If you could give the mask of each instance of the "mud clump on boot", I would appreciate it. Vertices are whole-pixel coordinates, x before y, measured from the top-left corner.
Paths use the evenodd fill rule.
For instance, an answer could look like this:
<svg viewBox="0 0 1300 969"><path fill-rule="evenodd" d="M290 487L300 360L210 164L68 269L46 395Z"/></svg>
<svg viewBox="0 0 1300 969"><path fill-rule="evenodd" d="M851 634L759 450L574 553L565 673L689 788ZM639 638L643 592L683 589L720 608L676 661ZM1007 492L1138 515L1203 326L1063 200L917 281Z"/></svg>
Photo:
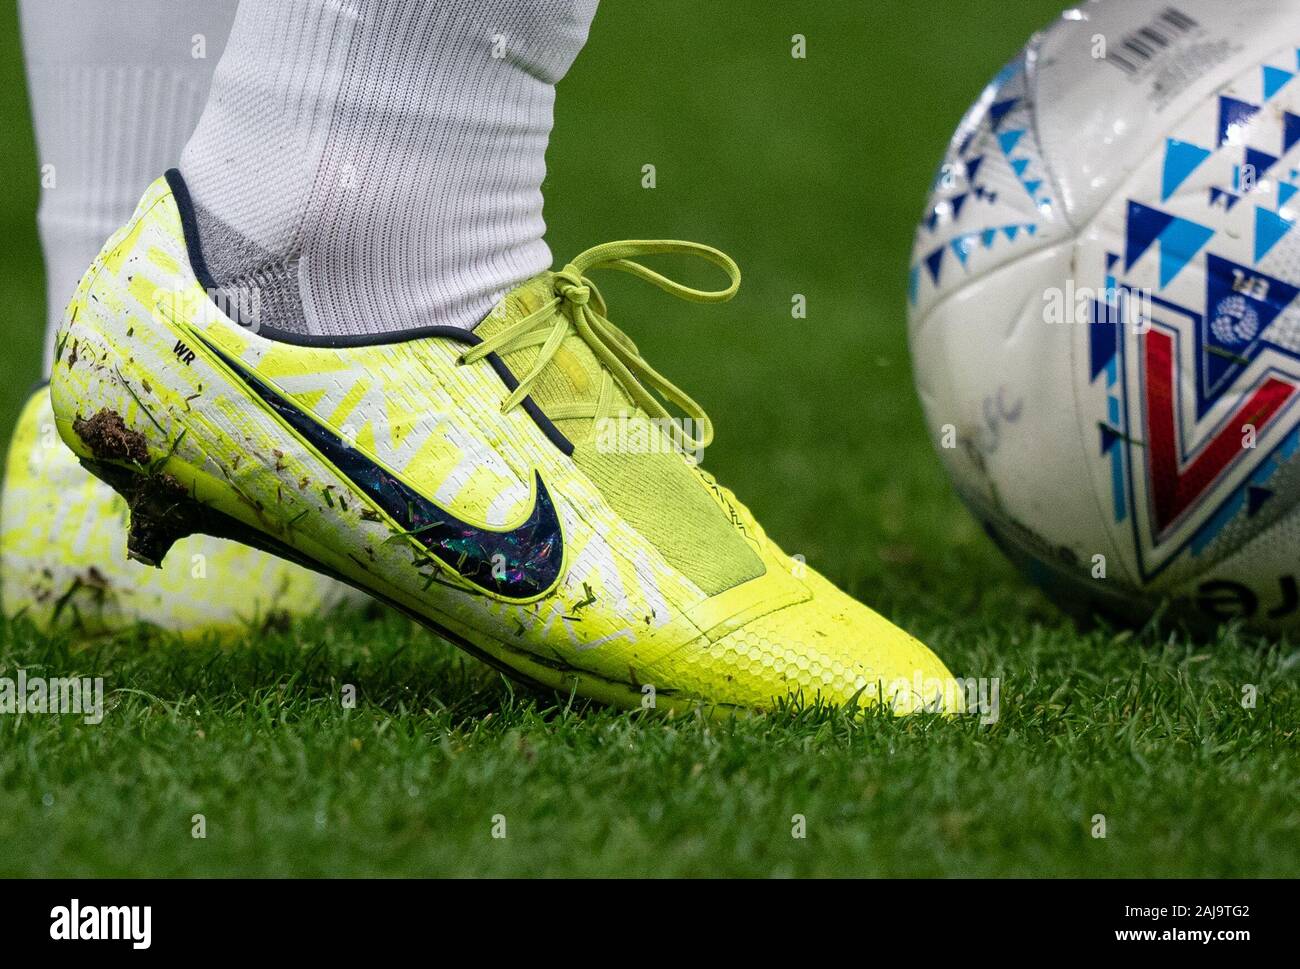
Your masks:
<svg viewBox="0 0 1300 969"><path fill-rule="evenodd" d="M127 556L146 565L160 566L167 552L175 541L203 530L205 511L174 476L151 468L147 443L143 435L127 427L120 414L104 408L89 419L76 418L72 428L94 455L94 461L82 461L90 470L113 487L127 502L129 513ZM133 470L123 464L135 465Z"/></svg>
<svg viewBox="0 0 1300 969"><path fill-rule="evenodd" d="M173 476L163 473L153 473L136 479L135 486L127 497L130 510L127 551L129 557L147 565L160 566L167 552L175 541L200 530L195 512L197 507L182 484Z"/></svg>
<svg viewBox="0 0 1300 969"><path fill-rule="evenodd" d="M98 460L130 461L140 465L148 464L148 448L143 435L127 427L121 416L115 412L107 409L103 409L87 420L77 416L73 424L73 430L90 449Z"/></svg>

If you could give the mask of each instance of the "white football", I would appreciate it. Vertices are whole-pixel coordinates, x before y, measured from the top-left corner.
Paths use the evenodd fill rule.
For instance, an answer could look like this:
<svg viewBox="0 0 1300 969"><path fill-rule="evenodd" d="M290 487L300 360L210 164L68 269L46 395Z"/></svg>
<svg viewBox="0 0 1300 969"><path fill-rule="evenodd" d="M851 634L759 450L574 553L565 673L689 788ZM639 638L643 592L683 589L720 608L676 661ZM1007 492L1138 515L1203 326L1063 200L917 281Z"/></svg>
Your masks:
<svg viewBox="0 0 1300 969"><path fill-rule="evenodd" d="M1059 602L1071 608L1141 620L1164 603L1178 616L1209 624L1240 618L1260 630L1300 630L1300 179L1300 3L1289 0L1097 0L1066 12L994 78L959 124L916 235L909 280L909 334L916 379L931 436L959 493L1001 547Z"/></svg>

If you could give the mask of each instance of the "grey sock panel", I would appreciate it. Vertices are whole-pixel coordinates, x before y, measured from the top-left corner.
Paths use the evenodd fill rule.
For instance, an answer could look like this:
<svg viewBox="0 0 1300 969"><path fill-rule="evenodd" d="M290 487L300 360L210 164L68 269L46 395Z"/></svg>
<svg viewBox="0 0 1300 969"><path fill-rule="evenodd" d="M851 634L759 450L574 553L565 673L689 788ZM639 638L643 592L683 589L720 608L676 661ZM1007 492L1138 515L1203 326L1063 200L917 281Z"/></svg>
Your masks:
<svg viewBox="0 0 1300 969"><path fill-rule="evenodd" d="M202 205L195 205L195 211L206 266L218 289L212 296L231 319L257 331L265 322L278 329L304 334L309 332L299 294L297 258L283 259L239 233Z"/></svg>
<svg viewBox="0 0 1300 969"><path fill-rule="evenodd" d="M198 207L200 237L215 280L260 306L262 324L314 334L377 333L437 324L473 327L503 293L551 265L544 239L541 187L556 84L584 44L597 0L243 0L203 118L182 158L182 169Z"/></svg>

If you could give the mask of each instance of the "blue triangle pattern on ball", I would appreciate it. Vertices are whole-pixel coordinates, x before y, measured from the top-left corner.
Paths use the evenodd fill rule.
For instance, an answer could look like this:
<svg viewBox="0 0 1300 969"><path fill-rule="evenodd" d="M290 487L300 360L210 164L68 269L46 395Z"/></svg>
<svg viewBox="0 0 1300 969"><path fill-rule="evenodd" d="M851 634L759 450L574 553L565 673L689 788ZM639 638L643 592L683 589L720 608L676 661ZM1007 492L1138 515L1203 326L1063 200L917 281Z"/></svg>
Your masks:
<svg viewBox="0 0 1300 969"><path fill-rule="evenodd" d="M1257 206L1256 212L1254 262L1259 263L1295 225L1294 220L1286 218L1277 212Z"/></svg>
<svg viewBox="0 0 1300 969"><path fill-rule="evenodd" d="M1211 150L1195 144L1174 139L1167 139L1162 182L1162 201L1168 200L1183 182L1212 154Z"/></svg>
<svg viewBox="0 0 1300 969"><path fill-rule="evenodd" d="M1125 269L1130 269L1158 240L1160 256L1160 288L1167 286L1198 253L1214 235L1214 229L1189 220L1180 218L1134 201L1129 200L1126 232Z"/></svg>
<svg viewBox="0 0 1300 969"><path fill-rule="evenodd" d="M1296 74L1270 65L1264 65L1263 70L1263 87L1265 100L1269 100L1283 88Z"/></svg>
<svg viewBox="0 0 1300 969"><path fill-rule="evenodd" d="M1242 133L1261 109L1260 106L1225 96L1219 96L1218 147L1222 147L1226 144L1237 144L1241 141Z"/></svg>

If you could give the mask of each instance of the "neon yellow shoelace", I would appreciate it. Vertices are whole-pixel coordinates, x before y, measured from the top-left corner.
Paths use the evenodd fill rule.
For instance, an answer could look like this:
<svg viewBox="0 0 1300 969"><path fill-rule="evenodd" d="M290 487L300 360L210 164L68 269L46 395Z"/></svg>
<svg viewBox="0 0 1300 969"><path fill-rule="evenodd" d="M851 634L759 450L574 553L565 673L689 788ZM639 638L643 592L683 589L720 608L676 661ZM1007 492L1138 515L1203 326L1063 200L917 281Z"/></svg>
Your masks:
<svg viewBox="0 0 1300 969"><path fill-rule="evenodd" d="M460 362L472 363L494 352L502 354L530 346L542 346L532 367L502 404L503 414L520 405L570 333L575 332L591 349L604 368L603 382L595 401L565 404L547 408L551 420L580 417L598 418L611 416L615 380L631 401L650 416L676 428L684 447L701 450L713 440L713 425L703 407L645 361L630 338L606 318L606 301L587 274L593 270L610 269L630 273L681 299L699 303L721 303L733 298L740 284L740 270L734 261L721 251L699 243L669 240L631 241L605 243L582 252L554 276L554 297L537 309L466 351ZM697 290L647 268L631 257L679 253L702 259L722 269L730 282L724 290ZM682 429L659 398L680 410L699 434Z"/></svg>

